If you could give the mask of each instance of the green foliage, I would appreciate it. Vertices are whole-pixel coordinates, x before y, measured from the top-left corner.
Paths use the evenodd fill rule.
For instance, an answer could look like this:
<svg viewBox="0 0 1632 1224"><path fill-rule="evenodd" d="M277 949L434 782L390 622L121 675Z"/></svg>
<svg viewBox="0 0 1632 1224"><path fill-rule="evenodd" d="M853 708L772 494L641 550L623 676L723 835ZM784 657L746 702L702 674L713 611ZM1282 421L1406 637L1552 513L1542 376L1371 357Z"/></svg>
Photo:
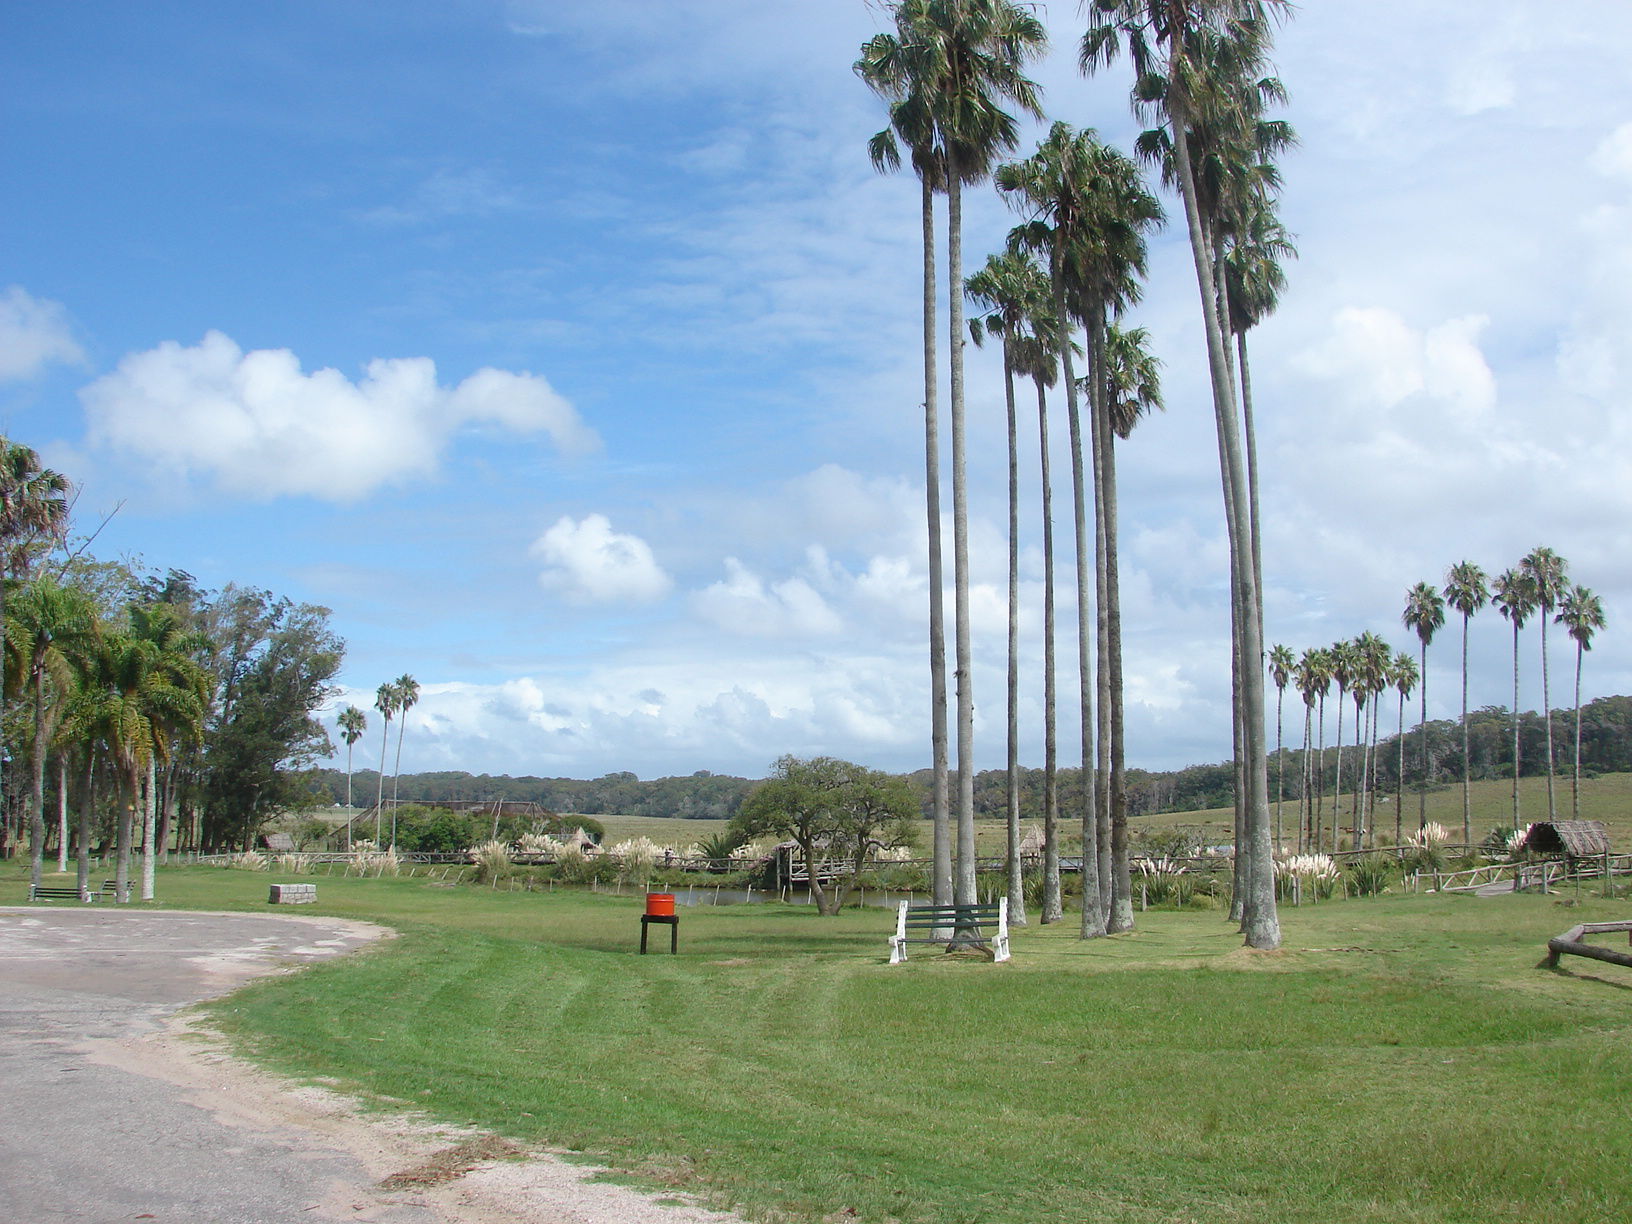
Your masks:
<svg viewBox="0 0 1632 1224"><path fill-rule="evenodd" d="M1399 879L1399 865L1393 856L1385 854L1370 854L1351 859L1344 868L1350 890L1358 896L1371 897L1380 895Z"/></svg>

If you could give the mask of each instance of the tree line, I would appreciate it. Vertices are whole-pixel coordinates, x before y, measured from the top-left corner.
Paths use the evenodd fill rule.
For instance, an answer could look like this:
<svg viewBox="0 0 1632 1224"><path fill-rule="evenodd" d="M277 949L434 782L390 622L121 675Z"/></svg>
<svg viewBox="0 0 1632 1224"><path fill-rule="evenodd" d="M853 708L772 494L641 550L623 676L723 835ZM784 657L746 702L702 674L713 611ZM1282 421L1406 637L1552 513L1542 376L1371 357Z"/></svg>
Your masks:
<svg viewBox="0 0 1632 1224"><path fill-rule="evenodd" d="M62 872L72 848L78 853L80 888L87 888L90 855L113 841L120 898L126 898L133 853L142 849L142 899L153 894L153 866L171 850L247 847L272 815L311 803L305 773L333 750L317 712L331 696L345 645L330 627L328 610L239 584L206 591L186 571L144 572L137 562L96 560L85 541L69 547L73 487L66 477L43 467L31 447L0 437L0 615L4 641L4 772L0 776L0 850L9 851L26 828L32 883L40 882L46 845L54 839Z"/></svg>
<svg viewBox="0 0 1632 1224"><path fill-rule="evenodd" d="M1100 141L1094 131L1056 121L1032 156L1001 164L1020 144L1016 111L1042 120L1041 89L1024 72L1046 50L1046 33L1031 6L1006 0L897 0L884 6L894 28L867 41L853 68L887 105L889 125L870 140L868 153L883 172L909 162L920 183L925 455L931 732L932 884L936 903L973 901L975 788L964 385L965 297L980 311L968 330L1002 342L1009 443L1008 861L1013 918L1024 923L1019 877L1017 573L1019 502L1016 376L1031 378L1037 394L1044 567L1044 923L1063 918L1059 872L1060 789L1055 728L1054 567L1046 391L1062 388L1069 428L1077 619L1076 697L1081 725L1078 812L1083 826L1083 938L1133 926L1117 540L1116 451L1142 415L1161 405L1156 366L1142 330L1122 323L1143 292L1147 236L1164 218L1138 162L1149 164L1181 201L1204 327L1229 560L1237 856L1231 915L1254 948L1278 947L1268 796L1257 475L1246 333L1272 311L1285 282L1280 263L1295 252L1277 213L1280 178L1274 158L1295 140L1290 126L1268 114L1286 95L1267 67L1274 24L1291 12L1287 0L1088 0L1078 63L1085 74L1109 67L1125 53L1133 65L1133 110L1150 125L1131 156ZM940 357L936 199L946 197L947 420L950 448L956 763L950 762L941 493ZM980 271L964 279L962 192L991 178L1025 218Z"/></svg>

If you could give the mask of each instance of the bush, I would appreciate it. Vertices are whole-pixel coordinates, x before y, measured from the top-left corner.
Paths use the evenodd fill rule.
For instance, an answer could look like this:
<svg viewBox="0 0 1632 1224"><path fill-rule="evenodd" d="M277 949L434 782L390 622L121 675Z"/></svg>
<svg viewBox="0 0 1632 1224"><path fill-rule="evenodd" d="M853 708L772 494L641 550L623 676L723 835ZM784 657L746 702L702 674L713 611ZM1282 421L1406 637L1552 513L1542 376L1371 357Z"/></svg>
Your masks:
<svg viewBox="0 0 1632 1224"><path fill-rule="evenodd" d="M1385 891L1397 874L1396 863L1391 856L1383 854L1371 854L1354 859L1348 864L1346 872L1350 886L1358 896L1376 896Z"/></svg>
<svg viewBox="0 0 1632 1224"><path fill-rule="evenodd" d="M508 844L494 839L471 848L468 853L476 868L475 883L492 882L508 876L511 870L510 850Z"/></svg>

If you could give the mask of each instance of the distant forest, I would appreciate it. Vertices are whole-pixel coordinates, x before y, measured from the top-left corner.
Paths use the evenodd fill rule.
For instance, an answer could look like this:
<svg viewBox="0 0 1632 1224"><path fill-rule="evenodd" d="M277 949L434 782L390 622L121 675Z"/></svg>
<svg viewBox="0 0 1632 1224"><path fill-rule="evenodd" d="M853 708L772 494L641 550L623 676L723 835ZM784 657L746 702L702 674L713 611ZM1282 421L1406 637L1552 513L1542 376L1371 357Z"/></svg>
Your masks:
<svg viewBox="0 0 1632 1224"><path fill-rule="evenodd" d="M593 815L631 815L716 820L731 818L757 780L699 771L689 776L642 780L630 772L615 772L593 780L482 775L451 771L402 775L395 788L403 802L447 800L532 801L554 812ZM1130 815L1224 807L1233 803L1232 767L1227 761L1164 772L1128 770ZM1614 696L1591 701L1582 710L1582 773L1632 772L1632 697ZM1474 779L1512 777L1512 718L1507 708L1491 706L1470 713L1470 752ZM1303 716L1301 701L1287 700L1283 730L1287 747L1269 760L1271 796L1275 794L1284 757L1285 796L1291 800L1301 795ZM1462 779L1462 739L1458 720L1427 723L1430 785L1450 785ZM1525 712L1520 719L1522 775L1539 776L1546 771L1546 729L1540 714ZM975 801L980 817L1002 817L1006 780L1004 770L987 770L975 776ZM1568 777L1573 763L1574 711L1553 713L1555 770ZM1398 743L1392 735L1378 741L1376 784L1386 793L1398 787ZM343 803L346 792L346 773L326 768L312 776L319 802ZM1043 770L1022 769L1022 810L1028 818L1042 811ZM1328 710L1325 751L1317 755L1326 789L1332 790L1336 770L1335 717ZM1405 781L1408 788L1420 782L1418 727L1406 727ZM1351 717L1345 719L1344 766L1345 789L1352 786L1359 767ZM1079 770L1059 770L1062 811L1079 801ZM375 792L378 772L358 769L352 783L360 805ZM931 773L926 769L910 775L928 808Z"/></svg>

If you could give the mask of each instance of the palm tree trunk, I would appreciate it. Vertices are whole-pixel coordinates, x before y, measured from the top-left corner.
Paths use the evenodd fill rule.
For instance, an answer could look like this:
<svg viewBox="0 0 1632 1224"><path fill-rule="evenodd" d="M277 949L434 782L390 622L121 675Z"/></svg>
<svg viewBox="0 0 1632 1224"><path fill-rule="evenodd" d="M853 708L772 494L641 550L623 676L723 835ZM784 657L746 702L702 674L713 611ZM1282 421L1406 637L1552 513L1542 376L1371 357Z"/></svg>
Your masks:
<svg viewBox="0 0 1632 1224"><path fill-rule="evenodd" d="M1573 756L1572 803L1572 819L1580 820L1579 792L1580 788L1582 723L1581 704L1581 680L1584 646L1578 641L1577 661L1574 690L1575 718Z"/></svg>
<svg viewBox="0 0 1632 1224"><path fill-rule="evenodd" d="M1098 416L1100 421L1100 480L1104 546L1104 594L1108 671L1110 761L1109 800L1111 835L1112 905L1107 925L1109 931L1120 932L1134 929L1127 816L1122 663L1117 534L1115 434L1107 414L1108 391L1104 369L1104 307L1097 312L1094 343L1097 351L1095 385L1099 394Z"/></svg>
<svg viewBox="0 0 1632 1224"><path fill-rule="evenodd" d="M85 765L77 825L77 886L81 896L87 895L89 888L90 831L93 795L95 756L95 745L88 744L84 747Z"/></svg>
<svg viewBox="0 0 1632 1224"><path fill-rule="evenodd" d="M1060 328L1059 353L1061 375L1066 394L1072 464L1073 507L1076 554L1077 608L1081 757L1082 882L1083 888L1082 938L1092 938L1106 934L1103 892L1100 887L1097 817L1098 806L1094 772L1093 678L1090 649L1090 583L1087 505L1080 412L1071 351L1071 338L1059 239L1057 234L1051 256L1051 276ZM1057 921L1064 916L1059 896L1058 831L1045 828L1043 923Z"/></svg>
<svg viewBox="0 0 1632 1224"><path fill-rule="evenodd" d="M1470 737L1468 721L1469 625L1471 614L1464 612L1464 629L1462 645L1462 696L1461 724L1463 748L1463 845L1471 844L1471 766Z"/></svg>
<svg viewBox="0 0 1632 1224"><path fill-rule="evenodd" d="M1548 637L1547 630L1550 608L1543 603L1539 619L1541 624L1544 726L1546 737L1547 761L1547 788L1549 821L1557 821L1554 777L1555 771L1555 758L1552 733L1548 655Z"/></svg>
<svg viewBox="0 0 1632 1224"><path fill-rule="evenodd" d="M961 229L961 186L955 152L947 150L950 395L953 497L956 697L958 754L957 839L954 903L973 904L975 897L975 836L973 787L974 765L973 701L969 595L968 503L963 351L963 287Z"/></svg>
<svg viewBox="0 0 1632 1224"><path fill-rule="evenodd" d="M932 764L932 899L937 905L953 902L950 816L946 662L944 612L944 577L941 514L938 395L937 280L932 181L921 175L922 195L924 394L929 639L931 678Z"/></svg>
<svg viewBox="0 0 1632 1224"><path fill-rule="evenodd" d="M1011 337L1006 329L1003 338L1008 471L1008 595L1006 703L1007 709L1006 788L1007 852L1006 868L1011 922L1021 877L1020 847L1019 739L1018 712L1019 662L1019 625L1018 602L1019 574L1019 491L1017 422Z"/></svg>
<svg viewBox="0 0 1632 1224"><path fill-rule="evenodd" d="M1277 855L1284 852L1282 813L1284 797L1284 769L1285 765L1283 732L1284 686L1278 688L1276 729L1277 733L1276 757L1277 761L1277 786L1274 825L1274 844Z"/></svg>
<svg viewBox="0 0 1632 1224"><path fill-rule="evenodd" d="M1426 689L1427 681L1426 658L1426 642L1422 642L1420 657L1419 697L1420 703L1419 734L1421 778L1419 780L1419 832L1426 826L1425 808L1429 776L1426 712Z"/></svg>
<svg viewBox="0 0 1632 1224"><path fill-rule="evenodd" d="M1056 621L1050 449L1045 386L1039 376L1035 381L1038 400L1038 415L1044 584L1043 648L1044 654L1044 818L1046 827L1058 830L1056 645ZM1022 879L1011 878L1010 922L1026 923Z"/></svg>
<svg viewBox="0 0 1632 1224"><path fill-rule="evenodd" d="M1513 747L1512 761L1513 767L1513 788L1512 792L1513 828L1518 831L1521 827L1520 781L1521 769L1520 744L1519 634L1520 626L1516 618L1514 624L1513 672L1514 678L1514 692L1512 721Z"/></svg>
<svg viewBox="0 0 1632 1224"><path fill-rule="evenodd" d="M381 843L381 819L383 811L383 795L384 765L388 742L389 715L385 715L383 719L382 734L382 748L380 762L376 804L375 809L375 830L374 841L377 849Z"/></svg>
<svg viewBox="0 0 1632 1224"><path fill-rule="evenodd" d="M29 799L30 857L30 884L37 887L42 880L45 831L43 812L45 761L48 744L46 729L45 666L43 649L34 653L30 675L33 683L33 759L31 763L31 787Z"/></svg>
<svg viewBox="0 0 1632 1224"><path fill-rule="evenodd" d="M1342 749L1341 728L1344 705L1344 691L1340 685L1337 704L1335 793L1331 831L1331 852L1335 854L1338 848L1338 832L1341 820L1341 791L1343 754Z"/></svg>
<svg viewBox="0 0 1632 1224"><path fill-rule="evenodd" d="M157 827L156 760L151 755L147 764L143 802L144 819L143 830L143 849L141 899L145 901L153 901L155 893L155 869L157 854L156 839Z"/></svg>
<svg viewBox="0 0 1632 1224"><path fill-rule="evenodd" d="M140 796L140 774L136 764L132 762L123 770L129 793L128 800L123 796L117 796L115 801L118 807L116 842L116 892L118 901L125 904L129 899L130 863L132 849L131 845L135 805Z"/></svg>
<svg viewBox="0 0 1632 1224"><path fill-rule="evenodd" d="M1397 769L1398 773L1395 804L1396 820L1395 842L1397 846L1402 843L1403 833L1403 798L1405 779L1404 771L1405 765L1405 743L1403 727L1403 718L1406 696L1403 688L1400 693L1397 736L1398 758Z"/></svg>
<svg viewBox="0 0 1632 1224"><path fill-rule="evenodd" d="M1323 691L1319 696L1318 733L1318 741L1315 784L1316 788L1313 818L1309 848L1312 852L1319 852L1323 827L1324 803L1324 705L1325 695Z"/></svg>
<svg viewBox="0 0 1632 1224"><path fill-rule="evenodd" d="M62 750L58 757L59 770L58 823L59 840L58 873L66 873L68 857L68 776L66 750Z"/></svg>

